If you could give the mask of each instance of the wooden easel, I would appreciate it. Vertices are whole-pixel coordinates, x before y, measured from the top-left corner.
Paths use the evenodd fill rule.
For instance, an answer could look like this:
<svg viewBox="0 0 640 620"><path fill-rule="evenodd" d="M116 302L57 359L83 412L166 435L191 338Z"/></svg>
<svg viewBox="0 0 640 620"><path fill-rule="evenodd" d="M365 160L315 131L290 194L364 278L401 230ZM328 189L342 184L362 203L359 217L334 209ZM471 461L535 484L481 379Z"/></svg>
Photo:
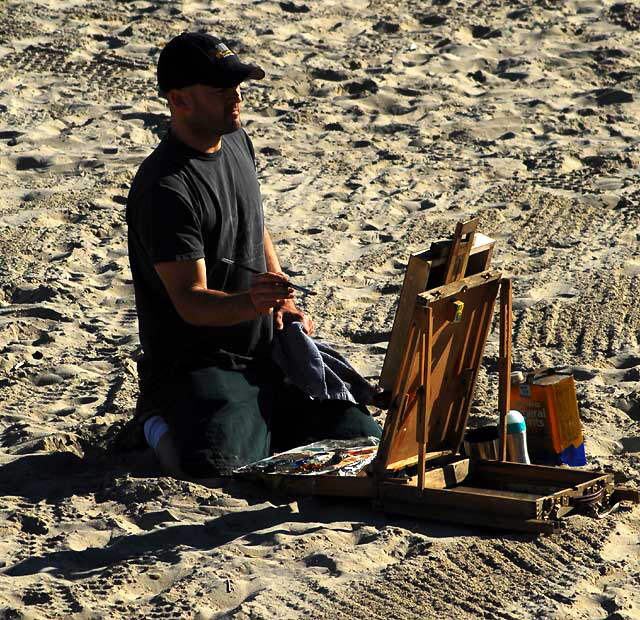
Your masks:
<svg viewBox="0 0 640 620"><path fill-rule="evenodd" d="M358 478L323 475L266 474L262 477L278 489L296 493L372 498L378 507L388 512L452 522L534 532L552 532L561 525L559 519L576 506L595 501L604 505L617 493L621 499L638 499L637 492L615 489L610 474L507 462L505 441L511 366L511 281L488 269L495 242L477 233L477 219L458 224L452 241L433 244L428 251L411 255L380 383L391 391L391 402L376 458ZM499 461L474 461L459 454L485 346L498 296L500 309L499 400L501 439Z"/></svg>
<svg viewBox="0 0 640 620"><path fill-rule="evenodd" d="M390 391L394 388L396 376L406 350L417 296L422 293L462 278L484 272L489 268L496 241L476 231L480 221L476 218L466 222L458 223L452 240L434 242L429 249L416 252L410 255L388 346L379 382L382 388Z"/></svg>
<svg viewBox="0 0 640 620"><path fill-rule="evenodd" d="M488 272L495 242L484 235L480 244L474 244L479 223L477 218L466 222L458 222L451 244L436 244L426 253L413 254L410 259L381 379L384 388L398 356L396 350L404 350L404 355L395 373L390 407L377 463L377 471L405 466L411 461L410 455L418 454L419 487L424 488L424 467L428 456L439 456L445 452L443 445L433 445L433 429L426 428L433 405L432 389L442 390L444 381L441 365L432 370L434 345L434 315L436 319L435 329L442 332L449 323L455 325L455 331L464 333L455 346L447 349L446 356L457 359L455 368L446 368L448 388L452 392L451 384L457 382L463 384L455 404L441 423L445 433L454 433L459 439L454 451L458 451L461 440L460 423L467 420L481 359L491 322L492 309L499 286L501 295L500 310L500 429L504 430L500 445L500 460L506 460L506 416L509 405L511 342L511 281ZM415 445L407 431L414 421L410 417L415 408ZM424 293L440 287L433 300ZM424 282L424 290L416 294L414 290L419 282ZM475 248L475 259L469 271L470 259ZM410 321L406 321L408 311L412 312ZM434 449L427 454L427 443ZM478 274L474 280L464 279ZM451 329L449 338L455 338ZM454 283L464 281L460 287Z"/></svg>
<svg viewBox="0 0 640 620"><path fill-rule="evenodd" d="M421 473L427 460L458 451L471 405L482 355L490 326L496 297L501 284L501 276L483 272L418 296L405 355L397 376L376 464L377 471L395 470L418 463L420 489L424 488Z"/></svg>

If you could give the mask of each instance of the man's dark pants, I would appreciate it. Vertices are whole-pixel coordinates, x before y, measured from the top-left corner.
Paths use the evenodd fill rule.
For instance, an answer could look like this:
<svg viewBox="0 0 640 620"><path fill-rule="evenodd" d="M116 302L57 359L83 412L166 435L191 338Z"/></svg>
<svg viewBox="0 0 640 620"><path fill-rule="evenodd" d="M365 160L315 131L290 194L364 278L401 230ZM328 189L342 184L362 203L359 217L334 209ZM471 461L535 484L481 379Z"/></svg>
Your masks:
<svg viewBox="0 0 640 620"><path fill-rule="evenodd" d="M265 458L273 453L286 450L322 439L349 439L368 436L381 437L381 429L365 408L346 401L322 401L312 400L296 387L286 384L276 369L227 370L216 367L187 370L164 387L162 409L178 450L183 471L194 478L229 474L234 468Z"/></svg>

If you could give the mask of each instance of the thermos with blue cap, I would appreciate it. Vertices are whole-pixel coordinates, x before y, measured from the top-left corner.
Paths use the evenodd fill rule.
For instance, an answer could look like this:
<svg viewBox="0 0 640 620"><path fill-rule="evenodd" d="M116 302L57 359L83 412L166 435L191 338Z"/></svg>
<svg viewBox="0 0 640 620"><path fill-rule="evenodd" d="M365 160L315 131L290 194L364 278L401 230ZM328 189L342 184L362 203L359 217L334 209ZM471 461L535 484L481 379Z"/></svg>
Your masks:
<svg viewBox="0 0 640 620"><path fill-rule="evenodd" d="M507 415L507 437L506 441L507 453L507 457L508 461L527 464L531 463L527 449L526 430L526 425L524 417L518 410L510 410Z"/></svg>

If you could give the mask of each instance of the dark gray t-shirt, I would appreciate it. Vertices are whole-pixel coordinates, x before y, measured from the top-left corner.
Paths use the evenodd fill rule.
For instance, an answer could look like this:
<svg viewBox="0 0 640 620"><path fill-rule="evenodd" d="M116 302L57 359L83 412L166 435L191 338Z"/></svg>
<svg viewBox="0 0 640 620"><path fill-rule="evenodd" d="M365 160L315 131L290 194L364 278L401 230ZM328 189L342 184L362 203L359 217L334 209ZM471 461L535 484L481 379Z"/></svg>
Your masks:
<svg viewBox="0 0 640 620"><path fill-rule="evenodd" d="M266 270L263 240L263 213L252 145L243 129L223 136L221 149L209 155L185 146L169 133L141 165L132 183L127 202L129 257L133 277L141 340L144 356L140 364L142 388L147 380L156 380L177 367L213 364L228 368L240 368L251 358L264 352L272 338L272 320L269 315L228 327L201 327L188 324L177 313L154 267L156 262L189 261L205 258L208 288L232 293L247 290L251 279L250 272L220 262L223 257L262 271Z"/></svg>

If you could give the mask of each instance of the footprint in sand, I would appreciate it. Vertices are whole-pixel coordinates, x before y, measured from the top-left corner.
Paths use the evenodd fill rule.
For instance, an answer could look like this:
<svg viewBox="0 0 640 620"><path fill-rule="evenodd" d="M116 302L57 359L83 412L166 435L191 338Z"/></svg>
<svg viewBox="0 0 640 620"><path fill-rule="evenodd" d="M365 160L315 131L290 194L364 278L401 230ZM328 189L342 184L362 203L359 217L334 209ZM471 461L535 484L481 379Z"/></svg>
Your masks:
<svg viewBox="0 0 640 620"><path fill-rule="evenodd" d="M36 170L40 170L48 168L52 165L51 159L37 156L30 156L26 155L17 157L15 164L16 171Z"/></svg>
<svg viewBox="0 0 640 620"><path fill-rule="evenodd" d="M640 352L633 350L628 350L622 352L608 360L613 367L617 369L630 369L640 365Z"/></svg>

